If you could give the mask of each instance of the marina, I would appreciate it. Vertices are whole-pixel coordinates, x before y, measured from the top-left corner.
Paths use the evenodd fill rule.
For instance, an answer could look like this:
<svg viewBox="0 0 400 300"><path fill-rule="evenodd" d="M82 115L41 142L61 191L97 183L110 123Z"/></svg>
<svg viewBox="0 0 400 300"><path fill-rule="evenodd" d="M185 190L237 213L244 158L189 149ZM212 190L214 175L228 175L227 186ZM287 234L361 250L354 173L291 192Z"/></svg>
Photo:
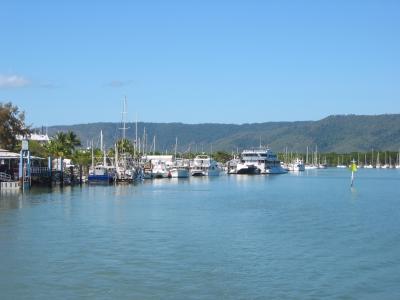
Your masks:
<svg viewBox="0 0 400 300"><path fill-rule="evenodd" d="M375 299L400 300L400 84L400 1L132 1L44 1L3 1L0 12L1 49L0 78L0 300L84 299L197 300Z"/></svg>
<svg viewBox="0 0 400 300"><path fill-rule="evenodd" d="M3 276L0 285L3 299L74 298L90 298L95 294L97 299L122 298L182 299L190 294L200 298L272 298L368 298L395 299L400 297L400 271L397 263L400 259L399 219L397 207L400 191L397 187L400 176L398 170L364 169L358 171L354 190L349 189L349 170L329 168L290 173L280 176L226 176L144 181L138 184L107 186L91 185L85 188L67 186L62 189L34 188L27 194L2 192L0 200L0 272Z"/></svg>

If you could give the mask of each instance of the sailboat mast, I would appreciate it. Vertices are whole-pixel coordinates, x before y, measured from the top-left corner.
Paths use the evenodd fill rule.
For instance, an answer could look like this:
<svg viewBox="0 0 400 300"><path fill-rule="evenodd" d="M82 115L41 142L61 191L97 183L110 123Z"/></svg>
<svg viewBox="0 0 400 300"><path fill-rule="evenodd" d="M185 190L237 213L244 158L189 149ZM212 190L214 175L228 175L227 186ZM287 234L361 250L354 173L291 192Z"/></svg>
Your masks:
<svg viewBox="0 0 400 300"><path fill-rule="evenodd" d="M153 155L155 155L156 145L156 137L154 134L153 139Z"/></svg>
<svg viewBox="0 0 400 300"><path fill-rule="evenodd" d="M126 108L126 95L123 102L123 110L122 115L123 129L122 127L123 135L123 140L127 139L126 138L126 113L127 115Z"/></svg>
<svg viewBox="0 0 400 300"><path fill-rule="evenodd" d="M138 117L136 113L135 131L135 136L134 151L134 157L136 157L136 152L137 148L136 150L138 143Z"/></svg>
<svg viewBox="0 0 400 300"><path fill-rule="evenodd" d="M100 134L100 150L103 151L103 133L101 129Z"/></svg>
<svg viewBox="0 0 400 300"><path fill-rule="evenodd" d="M94 170L94 154L93 143L93 139L91 142L91 152L92 158L91 156L92 162L92 170Z"/></svg>
<svg viewBox="0 0 400 300"><path fill-rule="evenodd" d="M309 149L308 151L308 147L307 145L306 152L306 164L307 166L309 162L308 161L308 155Z"/></svg>
<svg viewBox="0 0 400 300"><path fill-rule="evenodd" d="M177 153L177 149L178 139L176 136L175 150L175 158L176 160Z"/></svg>

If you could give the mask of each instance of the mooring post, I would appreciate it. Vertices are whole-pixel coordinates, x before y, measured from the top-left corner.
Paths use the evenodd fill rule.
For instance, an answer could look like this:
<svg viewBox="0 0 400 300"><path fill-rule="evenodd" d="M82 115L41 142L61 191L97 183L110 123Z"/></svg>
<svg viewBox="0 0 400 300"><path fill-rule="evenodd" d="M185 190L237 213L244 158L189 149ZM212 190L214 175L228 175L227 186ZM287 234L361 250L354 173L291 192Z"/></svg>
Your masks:
<svg viewBox="0 0 400 300"><path fill-rule="evenodd" d="M52 160L51 156L48 156L48 174L49 186L53 185L52 184Z"/></svg>
<svg viewBox="0 0 400 300"><path fill-rule="evenodd" d="M61 157L60 163L61 161L60 165L61 177L60 175L61 179L60 186L63 187L64 183L64 174L63 161L63 157Z"/></svg>

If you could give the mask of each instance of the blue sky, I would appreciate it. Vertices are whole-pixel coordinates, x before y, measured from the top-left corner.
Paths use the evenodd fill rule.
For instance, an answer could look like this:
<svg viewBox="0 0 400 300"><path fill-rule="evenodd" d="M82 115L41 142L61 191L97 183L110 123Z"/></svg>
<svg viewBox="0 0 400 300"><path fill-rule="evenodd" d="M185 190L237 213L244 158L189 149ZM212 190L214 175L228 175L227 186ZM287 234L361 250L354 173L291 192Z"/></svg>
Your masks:
<svg viewBox="0 0 400 300"><path fill-rule="evenodd" d="M240 123L290 120L317 120L332 114L373 114L400 113L400 1L175 1L65 1L61 4L56 1L33 1L3 0L0 7L0 102L11 101L26 111L27 121L37 126L46 125L85 123L99 121L119 122L122 101L125 95L128 100L128 118L133 121L137 113L140 121L200 123Z"/></svg>

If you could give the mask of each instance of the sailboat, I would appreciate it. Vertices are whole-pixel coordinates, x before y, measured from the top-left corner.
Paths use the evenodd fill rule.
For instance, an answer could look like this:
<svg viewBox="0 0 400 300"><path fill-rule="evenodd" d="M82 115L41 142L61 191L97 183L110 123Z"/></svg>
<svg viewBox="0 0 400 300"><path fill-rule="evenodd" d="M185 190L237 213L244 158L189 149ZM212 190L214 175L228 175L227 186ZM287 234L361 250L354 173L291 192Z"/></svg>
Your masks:
<svg viewBox="0 0 400 300"><path fill-rule="evenodd" d="M313 161L310 165L309 161L308 156L309 158L309 149L307 145L306 161L305 168L307 170L312 169L316 169L318 168L315 162L315 157L313 154Z"/></svg>
<svg viewBox="0 0 400 300"><path fill-rule="evenodd" d="M103 133L101 130L100 137L100 149L103 153L103 162L95 165L94 162L94 155L93 142L92 145L92 164L90 170L89 168L88 182L91 183L111 183L115 181L116 177L116 171L114 166L110 165L110 167L107 163L107 160L105 148L103 141Z"/></svg>
<svg viewBox="0 0 400 300"><path fill-rule="evenodd" d="M390 168L390 166L387 162L387 153L385 150L385 164L380 167L382 168L386 168L384 169Z"/></svg>
<svg viewBox="0 0 400 300"><path fill-rule="evenodd" d="M371 160L370 164L367 165L365 160L365 167L363 168L367 168L370 169L374 168L373 165L373 150L372 148L371 155Z"/></svg>
<svg viewBox="0 0 400 300"><path fill-rule="evenodd" d="M379 155L379 151L378 150L376 162L376 166L374 167L378 168L381 168L382 167L380 161Z"/></svg>
<svg viewBox="0 0 400 300"><path fill-rule="evenodd" d="M175 160L170 170L170 174L172 178L188 178L190 173L190 170L189 163L185 163L185 160L181 159L178 160L177 157L177 153L178 139L176 136L175 151Z"/></svg>
<svg viewBox="0 0 400 300"><path fill-rule="evenodd" d="M340 165L339 162L339 158L338 156L338 161L337 168L346 168L346 165L343 164L343 155L342 156L342 162Z"/></svg>
<svg viewBox="0 0 400 300"><path fill-rule="evenodd" d="M143 179L143 172L139 165L135 163L134 159L126 151L124 144L126 140L126 130L130 128L126 128L126 116L127 112L126 109L127 103L126 96L123 102L122 121L122 128L119 129L122 131L122 150L120 154L117 144L115 144L115 165L117 177L117 182L131 182L135 180L139 180Z"/></svg>
<svg viewBox="0 0 400 300"><path fill-rule="evenodd" d="M400 169L400 148L397 155L397 161L395 167L396 169Z"/></svg>

